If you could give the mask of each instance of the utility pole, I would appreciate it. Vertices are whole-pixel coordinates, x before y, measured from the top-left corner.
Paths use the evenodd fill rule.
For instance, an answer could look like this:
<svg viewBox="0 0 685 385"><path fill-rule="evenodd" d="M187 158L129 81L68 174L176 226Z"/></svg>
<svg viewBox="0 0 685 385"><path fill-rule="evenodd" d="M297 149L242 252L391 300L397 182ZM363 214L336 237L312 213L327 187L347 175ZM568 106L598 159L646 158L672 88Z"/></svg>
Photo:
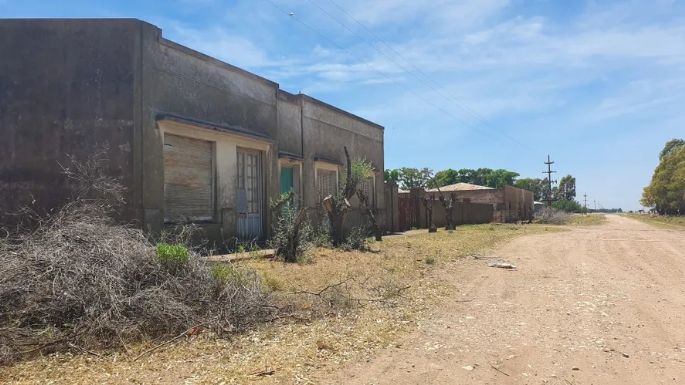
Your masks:
<svg viewBox="0 0 685 385"><path fill-rule="evenodd" d="M551 208L553 199L552 194L552 182L553 182L551 178L552 173L557 173L551 169L551 165L555 163L554 161L551 161L549 154L546 162L543 163L547 165L547 171L543 171L543 174L547 174L548 187L547 202L549 208L550 206Z"/></svg>
<svg viewBox="0 0 685 385"><path fill-rule="evenodd" d="M584 198L584 212L587 216L588 213L587 212L587 194L586 192L583 196Z"/></svg>

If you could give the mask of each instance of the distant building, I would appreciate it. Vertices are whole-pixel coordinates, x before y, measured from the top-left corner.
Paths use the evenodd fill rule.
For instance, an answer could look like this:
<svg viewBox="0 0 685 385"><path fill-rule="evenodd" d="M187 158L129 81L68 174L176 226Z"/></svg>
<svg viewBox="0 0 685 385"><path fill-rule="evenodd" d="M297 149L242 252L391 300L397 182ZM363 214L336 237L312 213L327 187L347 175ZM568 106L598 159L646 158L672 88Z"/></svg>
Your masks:
<svg viewBox="0 0 685 385"><path fill-rule="evenodd" d="M532 220L534 211L533 202L534 197L533 192L526 190L510 186L506 186L499 188L494 188L465 183L458 183L450 185L426 190L426 194L433 195L437 200L441 192L443 195L454 196L457 202L472 203L491 204L493 208L493 221L498 222L514 222Z"/></svg>

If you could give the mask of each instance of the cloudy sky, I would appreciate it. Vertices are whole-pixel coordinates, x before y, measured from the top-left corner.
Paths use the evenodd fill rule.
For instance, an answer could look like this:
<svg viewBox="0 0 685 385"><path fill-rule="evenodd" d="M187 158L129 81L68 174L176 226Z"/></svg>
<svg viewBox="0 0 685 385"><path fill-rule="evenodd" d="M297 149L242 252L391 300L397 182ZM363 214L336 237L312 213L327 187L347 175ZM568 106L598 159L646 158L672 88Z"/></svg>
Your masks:
<svg viewBox="0 0 685 385"><path fill-rule="evenodd" d="M280 0L64 1L0 0L0 17L136 17L160 26L166 37L278 82L285 91L306 93L386 126L386 167L474 168L483 167L512 169L527 177L541 177L546 155L551 154L560 177L567 172L577 177L578 191L604 207L638 208L642 187L648 183L662 145L673 137L685 137L685 1L671 0L632 1L474 0L451 1L391 0Z"/></svg>

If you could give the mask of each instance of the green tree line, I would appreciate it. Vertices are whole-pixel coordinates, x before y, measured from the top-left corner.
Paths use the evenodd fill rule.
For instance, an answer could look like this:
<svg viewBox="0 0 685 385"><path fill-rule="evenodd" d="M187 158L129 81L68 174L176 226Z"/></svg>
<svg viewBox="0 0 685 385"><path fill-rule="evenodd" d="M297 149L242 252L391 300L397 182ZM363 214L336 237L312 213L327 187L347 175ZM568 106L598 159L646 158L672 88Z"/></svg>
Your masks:
<svg viewBox="0 0 685 385"><path fill-rule="evenodd" d="M650 184L644 188L641 204L645 206L654 208L659 214L676 215L685 215L685 140L681 139L674 139L666 143L659 157L659 163L653 174Z"/></svg>
<svg viewBox="0 0 685 385"><path fill-rule="evenodd" d="M498 188L508 185L532 191L536 201L546 201L549 193L548 182L546 178L519 178L520 174L514 171L503 169L480 168L476 169L461 168L457 170L449 168L435 172L428 168L417 169L419 168L402 167L402 168L385 170L385 180L399 185L401 189L407 190L415 188L430 188L441 187L457 183L467 183L494 188ZM576 200L576 179L571 175L562 177L557 186L553 186L551 193L554 206L559 209L571 212L582 212L582 207Z"/></svg>

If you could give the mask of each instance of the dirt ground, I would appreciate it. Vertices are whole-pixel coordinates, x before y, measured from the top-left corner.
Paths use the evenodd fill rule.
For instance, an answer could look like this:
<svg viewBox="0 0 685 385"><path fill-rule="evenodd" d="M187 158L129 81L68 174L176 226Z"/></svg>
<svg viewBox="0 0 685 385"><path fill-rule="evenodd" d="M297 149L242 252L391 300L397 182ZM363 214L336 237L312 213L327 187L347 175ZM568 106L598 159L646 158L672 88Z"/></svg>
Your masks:
<svg viewBox="0 0 685 385"><path fill-rule="evenodd" d="M518 265L515 271L487 267L487 260L471 258L458 261L445 271L455 282L459 291L419 325L418 329L393 347L381 351L368 361L353 362L339 371L319 377L316 383L377 384L679 384L685 383L685 230L655 227L626 217L611 215L603 225L578 227L568 231L520 237L494 251L492 255Z"/></svg>

